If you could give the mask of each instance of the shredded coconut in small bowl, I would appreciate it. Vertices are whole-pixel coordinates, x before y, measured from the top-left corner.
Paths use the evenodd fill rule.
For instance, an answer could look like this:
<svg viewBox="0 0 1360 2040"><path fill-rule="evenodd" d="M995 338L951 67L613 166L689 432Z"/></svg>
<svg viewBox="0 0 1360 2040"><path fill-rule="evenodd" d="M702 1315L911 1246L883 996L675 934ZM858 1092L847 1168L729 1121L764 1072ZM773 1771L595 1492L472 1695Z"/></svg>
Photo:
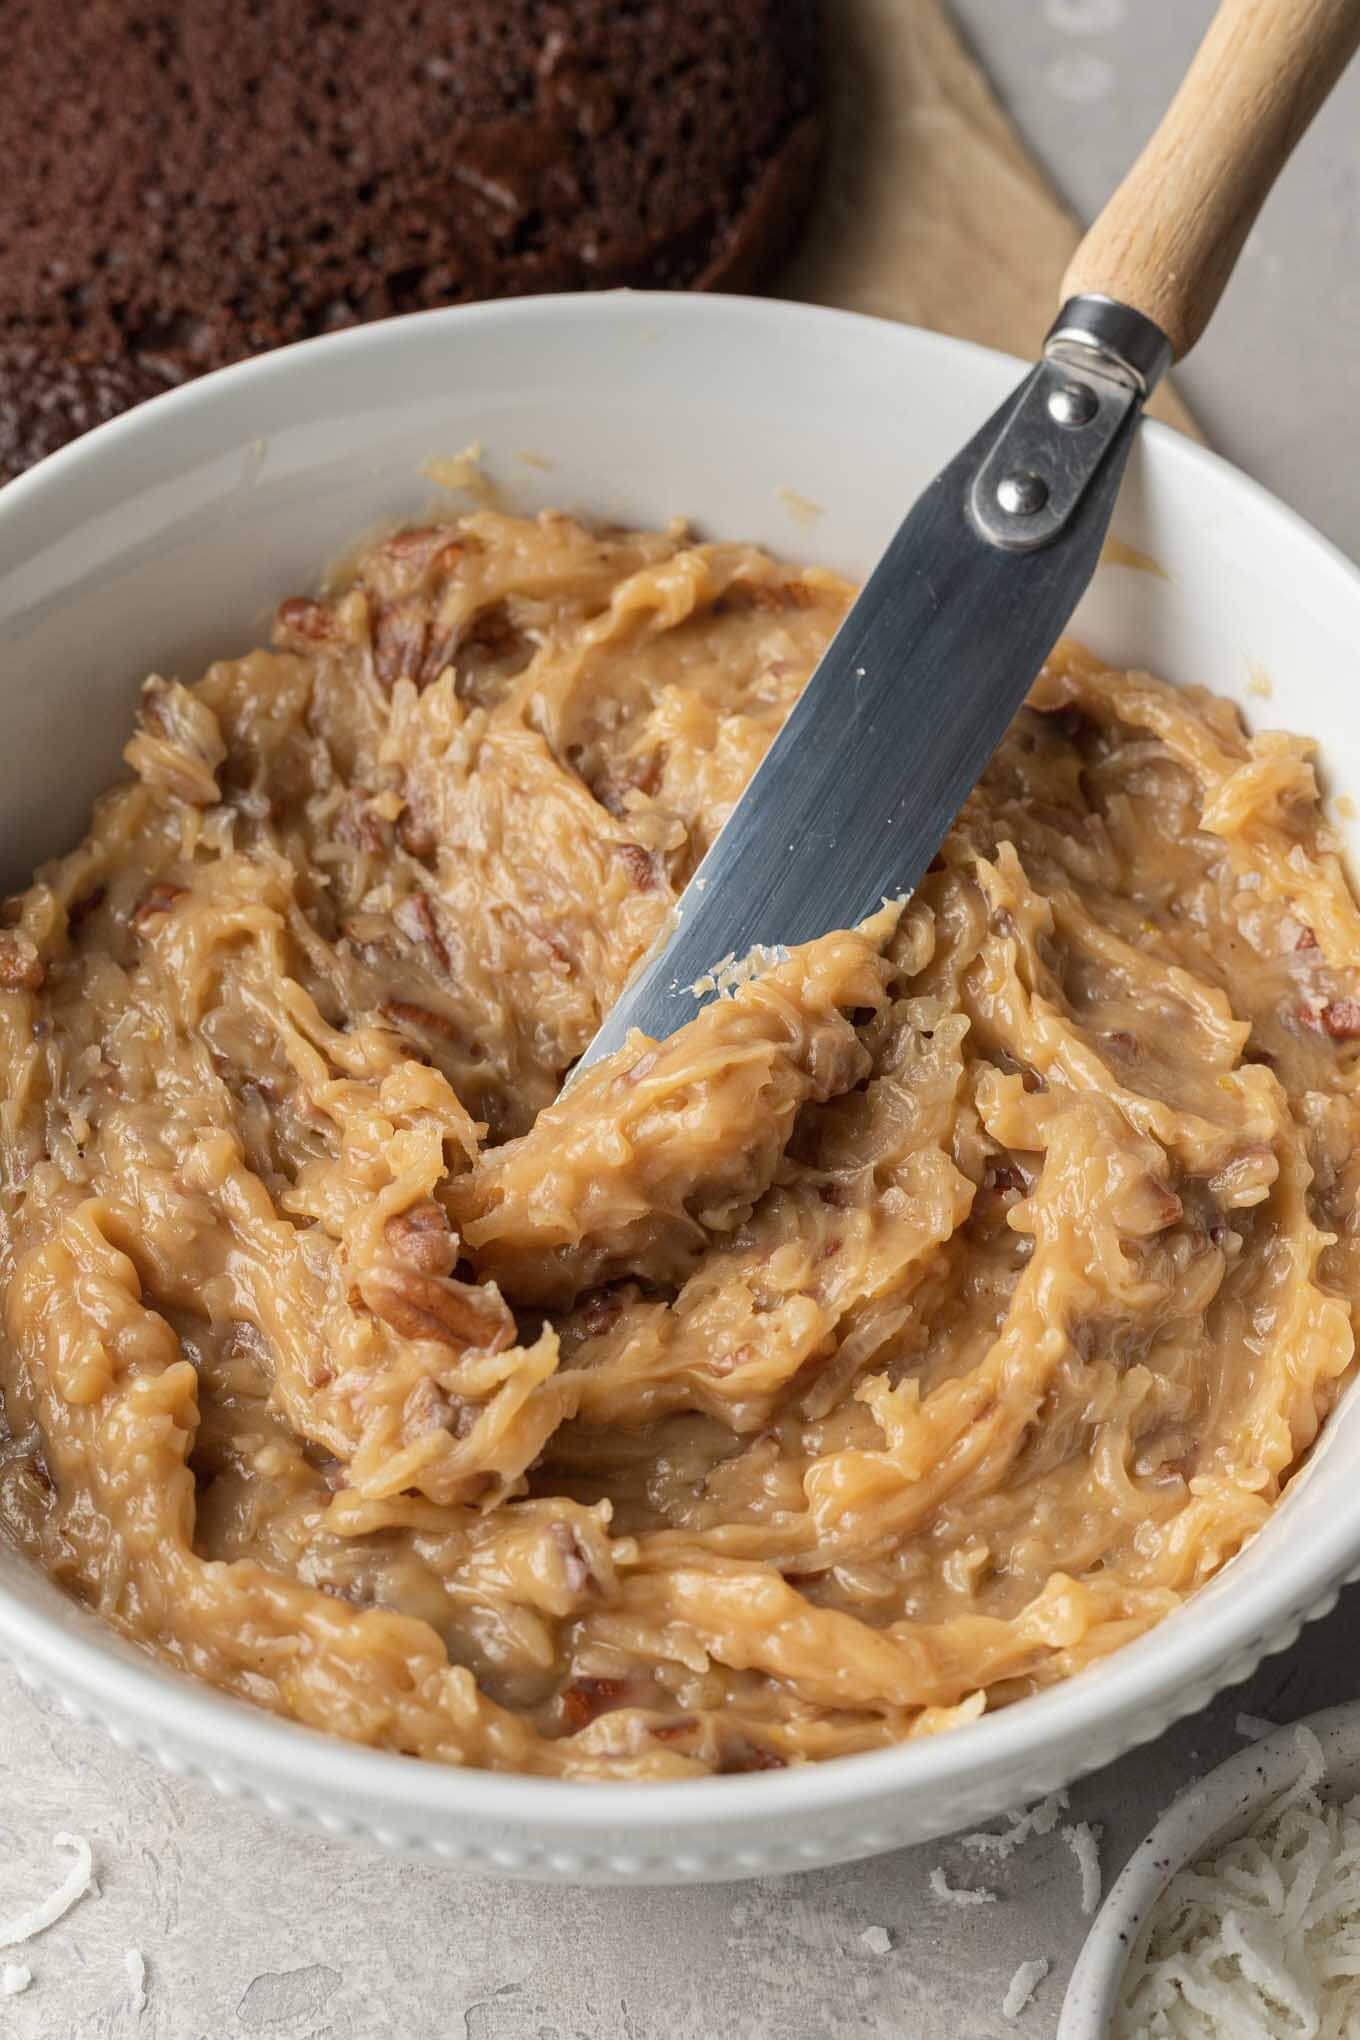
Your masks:
<svg viewBox="0 0 1360 2040"><path fill-rule="evenodd" d="M1301 1725L1294 1733L1303 1761L1299 1777L1271 1802L1243 1835L1178 1873L1162 1893L1129 1965L1112 2040L1351 2040L1360 2030L1360 1794L1344 1803L1327 1803L1319 1793L1327 1765L1313 1730Z"/></svg>

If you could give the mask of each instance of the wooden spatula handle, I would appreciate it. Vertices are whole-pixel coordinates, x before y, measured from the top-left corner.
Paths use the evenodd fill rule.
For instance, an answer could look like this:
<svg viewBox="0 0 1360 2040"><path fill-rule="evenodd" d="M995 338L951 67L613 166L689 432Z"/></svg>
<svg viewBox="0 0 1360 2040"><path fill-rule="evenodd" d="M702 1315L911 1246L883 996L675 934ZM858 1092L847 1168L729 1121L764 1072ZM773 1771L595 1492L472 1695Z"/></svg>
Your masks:
<svg viewBox="0 0 1360 2040"><path fill-rule="evenodd" d="M1249 229L1286 159L1360 43L1360 0L1224 0L1161 124L1078 248L1064 278L1063 298L1093 291L1116 299L1146 314L1165 332L1178 359L1196 343L1217 304Z"/></svg>

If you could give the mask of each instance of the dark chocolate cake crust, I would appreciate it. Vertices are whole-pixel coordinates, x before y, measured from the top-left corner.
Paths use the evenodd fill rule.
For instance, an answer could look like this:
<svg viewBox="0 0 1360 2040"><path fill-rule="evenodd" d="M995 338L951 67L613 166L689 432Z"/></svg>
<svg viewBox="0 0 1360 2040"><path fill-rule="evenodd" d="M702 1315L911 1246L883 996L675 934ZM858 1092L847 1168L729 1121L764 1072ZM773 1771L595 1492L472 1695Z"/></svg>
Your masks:
<svg viewBox="0 0 1360 2040"><path fill-rule="evenodd" d="M262 348L367 319L437 304L539 291L622 285L752 288L767 277L794 237L813 187L820 146L817 0L223 0L8 0L0 58L0 116L10 128L0 189L0 477L145 396Z"/></svg>

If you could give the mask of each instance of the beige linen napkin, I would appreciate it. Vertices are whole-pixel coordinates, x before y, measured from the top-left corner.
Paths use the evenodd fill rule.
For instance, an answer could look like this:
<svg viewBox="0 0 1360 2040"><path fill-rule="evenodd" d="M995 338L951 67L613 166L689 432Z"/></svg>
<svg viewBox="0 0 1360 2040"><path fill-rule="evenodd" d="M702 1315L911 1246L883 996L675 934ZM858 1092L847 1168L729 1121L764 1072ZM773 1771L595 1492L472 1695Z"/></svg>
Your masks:
<svg viewBox="0 0 1360 2040"><path fill-rule="evenodd" d="M780 283L781 294L886 316L960 336L1025 357L1033 357L1057 306L1059 281L1082 230L1051 188L955 28L941 0L830 0L827 11L831 64L831 140L823 190L803 243ZM1152 414L1201 437L1175 392L1164 385L1151 402Z"/></svg>

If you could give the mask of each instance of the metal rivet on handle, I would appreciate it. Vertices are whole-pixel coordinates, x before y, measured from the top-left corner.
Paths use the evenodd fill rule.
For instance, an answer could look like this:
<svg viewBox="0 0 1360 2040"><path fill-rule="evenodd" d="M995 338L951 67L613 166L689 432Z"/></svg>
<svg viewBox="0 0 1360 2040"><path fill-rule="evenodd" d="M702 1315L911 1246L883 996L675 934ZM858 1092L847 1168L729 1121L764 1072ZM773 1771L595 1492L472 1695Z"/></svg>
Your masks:
<svg viewBox="0 0 1360 2040"><path fill-rule="evenodd" d="M997 486L996 499L1001 509L1008 515L1031 516L1043 508L1048 499L1048 487L1041 477L1032 473L1017 473L1004 476Z"/></svg>
<svg viewBox="0 0 1360 2040"><path fill-rule="evenodd" d="M1048 412L1055 422L1070 427L1078 427L1087 424L1094 418L1099 407L1097 395L1088 386L1077 383L1063 384L1051 392L1048 401Z"/></svg>

